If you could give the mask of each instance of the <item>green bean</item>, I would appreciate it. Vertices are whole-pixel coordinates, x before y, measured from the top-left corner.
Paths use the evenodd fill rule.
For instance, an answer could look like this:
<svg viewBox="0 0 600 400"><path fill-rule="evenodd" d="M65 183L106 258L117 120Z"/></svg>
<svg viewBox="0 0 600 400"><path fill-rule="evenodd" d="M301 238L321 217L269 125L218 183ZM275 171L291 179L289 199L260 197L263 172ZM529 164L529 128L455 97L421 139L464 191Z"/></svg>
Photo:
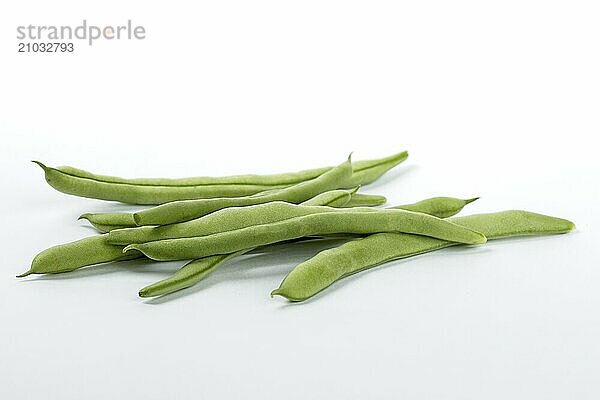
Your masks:
<svg viewBox="0 0 600 400"><path fill-rule="evenodd" d="M360 193L354 193L351 197L347 203L343 205L344 208L363 207L370 207L382 205L386 203L387 201L386 197L378 195L372 195Z"/></svg>
<svg viewBox="0 0 600 400"><path fill-rule="evenodd" d="M446 218L454 215L461 211L464 206L478 199L478 197L464 200L450 197L434 197L411 204L404 205L393 207L391 208L401 209L411 211L421 212L439 217L440 218Z"/></svg>
<svg viewBox="0 0 600 400"><path fill-rule="evenodd" d="M226 254L245 249L308 236L317 236L340 233L355 234L365 234L395 231L425 235L447 240L471 244L485 243L485 236L479 233L444 220L425 214L402 210L375 210L367 208L362 211L329 212L306 215L269 224L259 225L205 236L162 240L127 246L124 251L132 249L138 250L148 257L155 260L175 260L199 258L217 254Z"/></svg>
<svg viewBox="0 0 600 400"><path fill-rule="evenodd" d="M162 226L146 226L113 230L108 233L108 242L112 244L125 245L169 239L203 236L259 225L276 222L310 214L340 211L338 209L319 206L304 206L283 202L270 202L253 206L241 207L229 207L190 221Z"/></svg>
<svg viewBox="0 0 600 400"><path fill-rule="evenodd" d="M365 212L376 211L378 210L361 207L351 208L332 208L331 205L341 204L355 194L344 190L335 190L318 195L300 205L283 202L272 202L244 207L230 207L214 212L203 217L180 223L158 226L146 226L112 230L108 235L108 242L112 244L125 245L143 243L169 239L184 238L204 236L260 225L272 223L312 214L341 212L346 214L350 211ZM427 214L439 217L444 217L449 214L454 215L470 202L458 199L439 197L406 206L415 211L423 210ZM309 206L305 204L321 204L324 206ZM397 206L396 209L401 209L405 206Z"/></svg>
<svg viewBox="0 0 600 400"><path fill-rule="evenodd" d="M123 250L124 246L119 246L111 245L106 242L106 235L97 235L72 242L55 246L45 250L36 255L29 270L16 277L24 277L31 274L51 274L67 272L86 266L115 261L129 260L141 257L141 253L137 252L123 254Z"/></svg>
<svg viewBox="0 0 600 400"><path fill-rule="evenodd" d="M357 193L353 190L351 191L339 189L322 193L302 203L308 205L327 205L331 207L346 207L346 205L351 203L351 207L366 206L374 206L382 204L386 202L385 196L371 195ZM103 233L109 232L113 230L137 227L133 218L133 213L114 212L116 213L87 213L80 216L79 219L85 219L98 230ZM336 201L326 202L328 198L336 199ZM139 227L142 228L150 228L148 227Z"/></svg>
<svg viewBox="0 0 600 400"><path fill-rule="evenodd" d="M108 235L108 242L112 244L125 245L169 239L203 236L244 228L251 226L267 224L302 216L318 213L348 211L344 209L331 208L331 205L339 205L349 200L351 192L344 190L335 190L318 195L299 205L278 201L243 207L229 207L189 221L174 224L158 226L145 226L112 230ZM313 206L308 206L303 204L316 204Z"/></svg>
<svg viewBox="0 0 600 400"><path fill-rule="evenodd" d="M331 169L314 179L297 184L263 196L253 196L230 198L187 200L172 202L151 208L140 212L134 213L133 217L137 225L164 225L187 221L198 218L223 208L247 206L277 201L284 201L292 203L300 203L326 191L345 187L352 174L352 165L349 157L347 161Z"/></svg>
<svg viewBox="0 0 600 400"><path fill-rule="evenodd" d="M222 255L215 255L194 260L186 264L171 276L144 288L139 291L139 297L151 297L171 293L194 285L218 268L228 260L237 256L245 254L254 248L239 251L234 253ZM324 206L342 206L350 200L351 196L355 195L359 187L350 191L346 190L335 190L326 192L318 195L302 203L303 205ZM270 206L266 205L255 206L258 210ZM218 211L203 218L204 219L220 212ZM220 210L224 213L231 209ZM147 227L141 227L135 229L147 229ZM250 209L253 207L246 207L245 210ZM126 242L127 245L133 242Z"/></svg>
<svg viewBox="0 0 600 400"><path fill-rule="evenodd" d="M309 199L304 201L300 204L307 206L317 206L326 205L332 207L342 207L351 200L352 196L356 194L360 187L361 186L357 186L351 190L347 190L339 189L332 190L321 193Z"/></svg>
<svg viewBox="0 0 600 400"><path fill-rule="evenodd" d="M338 247L320 252L311 259L296 266L284 279L279 288L273 291L271 295L280 295L291 301L303 301L313 296L342 278L393 260L404 258L459 244L429 237L398 233L378 233L365 238L345 243ZM524 211L507 211L498 213L484 214L453 218L453 223L484 233L488 239L493 239L513 236L567 233L576 227L572 222L562 219Z"/></svg>
<svg viewBox="0 0 600 400"><path fill-rule="evenodd" d="M379 195L374 195L359 193L356 191L360 188L358 186L349 192L341 189L325 192L299 204L302 205L326 205L330 207L341 208L368 207L378 206L386 203L387 199L383 196ZM327 201L327 199L336 197L339 196L338 201ZM350 193L348 195L343 195L342 192Z"/></svg>
<svg viewBox="0 0 600 400"><path fill-rule="evenodd" d="M405 161L408 157L408 152L404 151L382 159L366 161L359 161L353 164L353 174L348 187L352 187L366 185L375 181L392 168Z"/></svg>
<svg viewBox="0 0 600 400"><path fill-rule="evenodd" d="M109 232L113 230L127 228L136 226L132 213L117 212L113 213L86 213L81 215L78 219L85 219L98 230L103 233Z"/></svg>
<svg viewBox="0 0 600 400"><path fill-rule="evenodd" d="M150 297L162 295L174 292L194 285L232 258L250 251L254 248L239 251L233 254L215 255L197 259L186 264L173 275L156 283L141 289L139 293L140 297ZM412 211L423 212L443 210L444 215L448 213L448 209L454 206L453 213L457 213L469 202L461 201L449 201L444 198L438 197L431 201L423 201L415 204ZM350 192L337 190L325 193L303 203L303 205L308 204L330 206L338 202L337 194L349 193ZM438 206L433 208L431 205L432 201L434 203L438 202L449 206L445 207ZM125 239L125 244L131 244ZM423 210L418 208L423 205ZM138 229L145 229L145 227L137 228ZM266 207L264 204L260 207Z"/></svg>
<svg viewBox="0 0 600 400"><path fill-rule="evenodd" d="M251 250L243 250L235 253L220 255L215 255L190 261L168 278L164 279L141 289L138 293L140 297L152 297L167 294L193 286L222 265L225 262L230 259L243 254Z"/></svg>
<svg viewBox="0 0 600 400"><path fill-rule="evenodd" d="M44 170L46 180L50 186L63 193L84 197L138 204L161 204L178 200L206 198L239 197L251 195L268 190L290 186L315 178L330 170L331 167L321 168L291 173L272 175L246 175L223 177L203 177L176 179L126 179L117 177L98 175L72 167L63 167L51 168L38 161L33 161ZM358 161L353 166L355 174L348 182L348 187L369 183L406 159L408 155L405 151L382 159Z"/></svg>

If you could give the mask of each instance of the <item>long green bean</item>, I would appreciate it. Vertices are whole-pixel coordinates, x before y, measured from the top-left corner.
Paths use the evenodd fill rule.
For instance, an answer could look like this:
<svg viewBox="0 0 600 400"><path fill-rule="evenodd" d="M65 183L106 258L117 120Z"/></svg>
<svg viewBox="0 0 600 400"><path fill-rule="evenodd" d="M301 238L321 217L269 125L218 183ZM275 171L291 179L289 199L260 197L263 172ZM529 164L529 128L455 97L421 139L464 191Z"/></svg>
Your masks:
<svg viewBox="0 0 600 400"><path fill-rule="evenodd" d="M33 161L44 170L46 180L50 186L63 193L84 197L136 204L161 204L178 200L246 196L272 189L295 185L301 182L313 179L330 170L331 167L320 168L292 173L269 175L246 175L223 177L201 177L177 179L129 179L95 174L79 169L67 166L51 168L38 161ZM354 175L348 182L348 188L371 182L407 158L408 152L402 152L380 159L359 161L353 164Z"/></svg>
<svg viewBox="0 0 600 400"><path fill-rule="evenodd" d="M303 301L323 290L342 278L393 260L412 256L459 244L458 243L422 236L399 233L378 233L365 238L345 243L338 247L320 252L312 258L296 266L285 278L278 289L273 291L271 295L280 295L291 301ZM454 223L484 233L488 239L527 235L539 235L565 233L576 228L572 222L562 219L524 211L507 211L496 213L451 218Z"/></svg>

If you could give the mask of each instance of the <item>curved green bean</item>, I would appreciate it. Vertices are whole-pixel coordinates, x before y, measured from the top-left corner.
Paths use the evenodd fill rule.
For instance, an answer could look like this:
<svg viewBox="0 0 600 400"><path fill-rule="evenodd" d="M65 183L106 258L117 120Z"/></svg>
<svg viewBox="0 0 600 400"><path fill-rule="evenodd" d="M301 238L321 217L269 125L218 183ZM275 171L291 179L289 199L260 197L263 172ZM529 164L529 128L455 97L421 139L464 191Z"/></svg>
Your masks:
<svg viewBox="0 0 600 400"><path fill-rule="evenodd" d="M234 257L249 252L255 248L241 250L235 253L222 255L215 255L197 259L186 264L171 276L144 288L139 291L140 297L152 297L171 293L194 285L216 270L227 261ZM413 207L413 211L417 212L442 211L444 215L448 213L451 208L456 215L469 202L455 199L457 201L450 201L438 196L435 200L418 202ZM326 205L330 206L338 201L332 192L346 192L344 191L331 191L329 196L319 195L303 204ZM440 202L439 206L431 206L432 201L433 203ZM423 209L418 209L421 204Z"/></svg>
<svg viewBox="0 0 600 400"><path fill-rule="evenodd" d="M326 191L346 187L352 175L352 165L349 157L347 161L329 170L318 177L262 196L253 196L230 198L204 199L177 201L161 205L132 214L136 224L140 226L149 225L165 225L192 220L227 207L237 207L254 205L276 201L285 201L291 203L300 203Z"/></svg>
<svg viewBox="0 0 600 400"><path fill-rule="evenodd" d="M175 260L199 258L217 254L226 254L245 249L308 236L319 236L338 233L353 234L366 234L395 231L430 236L442 239L470 244L481 244L486 242L485 236L479 233L444 220L425 214L402 210L375 210L367 208L368 212L348 211L317 213L268 224L253 226L206 236L163 240L127 246L124 251L134 249L155 260Z"/></svg>
<svg viewBox="0 0 600 400"><path fill-rule="evenodd" d="M229 254L215 255L194 260L187 263L172 275L167 278L142 288L138 293L140 297L153 297L172 293L192 286L196 284L219 267L228 260L235 257L243 254L251 250L250 249Z"/></svg>
<svg viewBox="0 0 600 400"><path fill-rule="evenodd" d="M283 202L272 202L244 207L230 207L214 212L203 217L180 223L158 226L147 226L112 230L108 235L108 242L112 244L127 245L170 239L205 236L244 228L259 225L268 224L312 214L327 213L370 212L378 212L374 209L359 207L350 209L344 208L332 208L331 204L341 204L340 199L347 201L352 194L347 191L340 190L327 192L317 196L299 205ZM469 202L458 199L439 197L409 205L413 211L418 212L422 209L425 214L441 217L458 213ZM403 209L404 206L397 206L396 209ZM318 204L313 207L305 204Z"/></svg>
<svg viewBox="0 0 600 400"><path fill-rule="evenodd" d="M459 244L429 237L398 233L379 233L361 239L345 243L338 247L320 252L312 258L296 266L284 279L278 288L270 294L283 296L291 301L303 301L313 296L342 278L393 260L404 258ZM506 211L497 213L483 214L453 218L453 223L484 233L488 239L526 235L539 235L565 233L574 229L575 225L567 220L524 211Z"/></svg>
<svg viewBox="0 0 600 400"><path fill-rule="evenodd" d="M130 260L143 256L138 252L128 253L123 253L124 246L117 246L106 243L106 235L97 235L72 242L51 247L39 253L33 260L30 269L16 277L24 277L31 274L52 274L72 271L87 266L114 261Z"/></svg>
<svg viewBox="0 0 600 400"><path fill-rule="evenodd" d="M320 168L292 173L269 175L246 175L223 177L201 177L177 179L129 179L95 174L79 169L66 166L54 168L49 167L38 161L33 161L44 170L46 180L50 186L63 193L84 197L136 204L162 204L172 201L205 198L242 197L277 188L291 186L317 177L330 170L331 167ZM369 183L409 157L407 151L380 159L359 161L353 164L355 174L348 182L348 187Z"/></svg>

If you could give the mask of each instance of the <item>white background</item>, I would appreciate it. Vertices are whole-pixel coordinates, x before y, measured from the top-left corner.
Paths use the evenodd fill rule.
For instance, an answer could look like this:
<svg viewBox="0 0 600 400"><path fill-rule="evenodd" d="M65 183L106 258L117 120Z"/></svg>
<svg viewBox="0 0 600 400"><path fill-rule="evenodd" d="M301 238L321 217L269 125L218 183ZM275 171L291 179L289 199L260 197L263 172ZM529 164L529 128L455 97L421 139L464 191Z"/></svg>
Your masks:
<svg viewBox="0 0 600 400"><path fill-rule="evenodd" d="M0 399L310 398L513 399L596 399L600 397L600 293L598 147L600 97L599 10L598 1L387 1L157 1L97 1L11 1L0 5L0 111L2 206L0 297ZM277 253L247 257L223 268L196 287L158 301L138 299L136 291L178 269L179 263L158 264L124 263L94 267L63 276L14 279L42 249L94 233L76 217L84 212L135 208L64 195L49 188L31 159L121 176L178 176L281 172L340 163L353 150L356 160L384 156L407 148L412 153L408 161L365 191L386 195L391 203L411 202L431 196L483 197L464 211L468 213L520 208L572 219L579 228L571 235L501 241L477 248L455 248L395 263L349 278L303 305L291 305L268 295L292 267L319 250L307 245L280 247ZM73 54L17 54L17 25L79 25L84 18L95 25L119 25L130 19L147 29L146 40L78 43Z"/></svg>

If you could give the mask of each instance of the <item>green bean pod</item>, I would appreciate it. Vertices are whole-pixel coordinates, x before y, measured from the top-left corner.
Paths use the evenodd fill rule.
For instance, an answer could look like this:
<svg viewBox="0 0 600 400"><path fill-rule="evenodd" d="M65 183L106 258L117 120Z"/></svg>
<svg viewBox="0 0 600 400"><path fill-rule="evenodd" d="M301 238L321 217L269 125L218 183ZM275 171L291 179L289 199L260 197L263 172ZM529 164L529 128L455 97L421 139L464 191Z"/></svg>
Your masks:
<svg viewBox="0 0 600 400"><path fill-rule="evenodd" d="M419 234L468 244L481 244L486 242L485 236L472 230L426 214L402 210L375 210L367 208L362 211L329 212L313 214L268 224L254 226L205 236L162 240L127 246L124 251L134 249L155 260L175 260L199 258L217 254L226 254L245 249L308 236L318 236L341 233L350 234L369 234L381 232L399 232Z"/></svg>
<svg viewBox="0 0 600 400"><path fill-rule="evenodd" d="M185 238L211 235L213 234L236 230L248 227L272 223L312 214L324 213L349 212L349 210L344 208L340 209L327 206L308 206L276 201L267 203L244 207L231 207L216 211L203 217L180 223L158 226L146 226L113 230L108 233L108 242L112 244L125 245L150 242L168 239ZM367 212L377 210L357 208L352 210Z"/></svg>
<svg viewBox="0 0 600 400"><path fill-rule="evenodd" d="M116 229L123 229L137 226L133 218L133 213L117 212L112 213L86 213L81 215L78 219L85 219L100 232L106 233Z"/></svg>
<svg viewBox="0 0 600 400"><path fill-rule="evenodd" d="M171 293L194 285L216 270L227 261L235 257L247 253L255 248L241 250L233 254L215 255L197 259L186 264L171 276L144 288L139 291L140 297L152 297ZM334 204L339 204L339 200L344 197L342 192L349 193L345 191L330 191L301 204L308 204L330 206ZM437 206L432 208L431 202L423 201L414 204L413 211L418 212L442 211L444 215L448 213L448 207ZM469 202L461 201L448 201L443 198L439 197L432 201L446 204L459 205L454 210L456 214ZM423 205L423 209L419 209L419 205ZM137 228L138 229L145 229L145 227Z"/></svg>
<svg viewBox="0 0 600 400"><path fill-rule="evenodd" d="M356 193L354 189L350 191L342 189L338 189L322 193L302 203L304 205L326 205L337 208L346 207L373 206L384 204L387 201L385 197L377 195L371 195ZM133 218L133 213L116 212L114 213L86 213L80 216L79 219L85 219L101 233L106 233L115 230L138 227ZM146 226L138 228L147 229L151 227ZM336 201L328 201L330 199Z"/></svg>
<svg viewBox="0 0 600 400"><path fill-rule="evenodd" d="M392 207L390 208L402 209L404 210L420 212L436 216L440 218L445 218L453 216L462 210L464 206L478 199L479 197L464 200L450 197L435 197L423 200L416 203Z"/></svg>
<svg viewBox="0 0 600 400"><path fill-rule="evenodd" d="M346 204L351 200L352 196L356 194L360 187L361 186L357 186L350 190L338 189L327 191L319 194L299 204L309 206L317 206L326 205L332 207L342 207Z"/></svg>
<svg viewBox="0 0 600 400"><path fill-rule="evenodd" d="M63 193L84 197L135 204L160 204L180 200L248 196L261 192L295 185L301 182L314 179L328 171L331 167L320 168L291 173L271 175L246 175L223 177L202 177L175 179L152 178L148 179L129 179L95 174L79 169L67 166L54 168L45 166L42 162L35 161L44 171L46 180L50 186ZM369 183L403 161L409 156L405 151L382 159L358 161L352 165L356 174L348 181L348 187Z"/></svg>
<svg viewBox="0 0 600 400"><path fill-rule="evenodd" d="M145 287L141 289L138 293L140 297L153 297L167 294L193 286L213 272L229 259L236 257L252 250L250 249L229 254L215 255L190 261L172 275L167 278Z"/></svg>
<svg viewBox="0 0 600 400"><path fill-rule="evenodd" d="M162 295L174 292L194 285L221 266L228 260L237 256L244 254L254 249L250 248L233 253L222 255L216 255L193 260L187 263L175 273L167 278L145 287L139 291L139 297L150 297ZM350 200L351 196L355 195L359 187L350 191L346 190L335 190L326 192L318 195L302 203L303 205L316 206L328 206L333 207L342 206ZM256 208L261 208L266 207L266 205L261 205ZM140 227L136 229L146 229L149 227ZM227 213L227 209L221 211ZM248 209L253 207L245 207Z"/></svg>
<svg viewBox="0 0 600 400"><path fill-rule="evenodd" d="M365 207L373 207L382 205L386 203L387 201L386 197L378 195L373 195L360 193L356 193L351 196L349 201L343 205L344 208Z"/></svg>
<svg viewBox="0 0 600 400"><path fill-rule="evenodd" d="M273 291L271 295L280 295L291 301L303 301L313 296L342 278L393 260L404 258L459 244L458 243L422 236L399 233L379 233L361 239L345 243L338 247L320 252L312 258L298 265L284 278L279 288ZM453 223L484 233L488 239L527 235L540 235L566 233L574 229L575 225L567 220L524 211L506 211L497 213L475 215L453 218Z"/></svg>
<svg viewBox="0 0 600 400"><path fill-rule="evenodd" d="M203 217L180 223L158 226L147 226L112 230L108 235L108 242L112 244L125 245L150 242L168 239L185 238L211 235L258 225L268 224L312 214L327 213L346 213L350 211L363 212L374 212L378 210L362 207L348 208L331 208L332 204L341 204L340 200L347 201L352 194L346 190L326 192L298 205L284 202L273 202L244 207L230 207L214 212ZM423 210L425 214L444 217L451 212L455 214L471 201L464 201L457 199L437 197L428 201L424 201L410 207L415 211ZM323 204L323 206L309 206L304 204ZM402 209L403 205L393 208Z"/></svg>
<svg viewBox="0 0 600 400"><path fill-rule="evenodd" d="M87 266L114 261L131 260L142 256L140 252L123 253L124 246L117 246L106 243L106 235L97 235L72 242L51 247L39 253L33 260L30 269L17 277L24 277L31 274L52 274L72 271Z"/></svg>
<svg viewBox="0 0 600 400"><path fill-rule="evenodd" d="M352 175L352 165L349 157L347 161L333 168L316 178L261 196L252 196L232 198L204 199L177 201L161 205L132 214L135 221L138 226L153 225L165 225L192 220L227 207L238 207L254 205L276 201L283 201L293 203L299 203L307 200L323 192L348 186L348 182Z"/></svg>

